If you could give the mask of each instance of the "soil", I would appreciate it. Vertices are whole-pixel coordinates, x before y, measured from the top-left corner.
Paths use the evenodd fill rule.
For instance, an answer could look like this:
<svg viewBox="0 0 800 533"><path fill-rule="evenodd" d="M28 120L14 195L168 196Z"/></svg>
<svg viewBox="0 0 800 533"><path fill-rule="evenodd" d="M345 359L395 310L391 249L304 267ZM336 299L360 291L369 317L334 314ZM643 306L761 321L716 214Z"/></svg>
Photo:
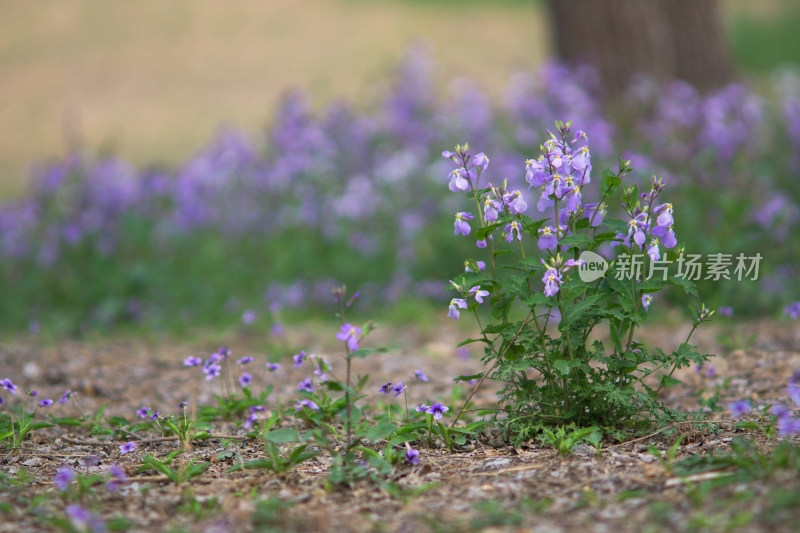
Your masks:
<svg viewBox="0 0 800 533"><path fill-rule="evenodd" d="M181 447L177 441L142 432L129 437L140 444L135 451L121 456L118 440L91 434L88 428L59 426L36 431L16 450L0 448L0 472L14 477L24 470L30 475L27 484L0 487L1 531L51 531L60 526L46 517L64 517L65 502L52 482L57 468L67 464L80 473L103 472L113 462L123 467L130 480L114 493L99 487L82 502L115 528L114 517L124 517L131 531L549 531L629 531L694 530L785 531L800 529L800 477L795 467L730 483L710 483L733 473L729 468L681 476L673 466L691 456L731 453L731 443L748 438L766 457L783 440L799 444L797 436L783 439L735 425L742 420L759 420L756 411L736 421L725 407L732 401L750 397L755 407L790 402L786 394L786 381L800 366L800 330L790 322L716 323L698 331L693 340L702 350L719 355L713 359L714 377L685 368L675 374L685 383L665 392L663 399L668 406L701 414L702 423L675 423L617 443L608 437L599 451L583 443L570 455L562 456L535 440L513 448L497 431L489 430L452 451L419 443L420 465L399 464L385 480L394 482L394 491L364 480L344 489L327 490L324 483L332 458L324 453L281 475L266 471L227 472L236 459L247 460L265 457L264 447L234 423L214 423L213 438L195 442L179 459L211 462L204 474L179 486L160 474L136 472L146 453L160 458ZM216 383L207 383L198 369L181 366L188 355L206 356L218 347L203 340L184 343L119 339L48 344L30 338L0 345L0 369L19 386L15 402L25 389L37 388L41 397L58 399L67 388L75 392L70 402L48 408L54 416L81 417L106 405L103 417L119 416L135 422L135 411L144 405L170 413L180 401L190 401L190 407L213 404ZM370 373L367 403L386 400L376 389L384 382L401 380L409 386L409 404L452 396L454 376L481 371L477 354L458 357L453 348L464 333L452 325L425 329L411 327L377 330L372 341L394 347L388 353L356 361L356 373ZM295 402L297 382L308 375L307 368L293 369L290 356L302 345L311 348L342 370L333 345L315 345L321 336L307 328L289 329L280 343L246 333L226 336L235 358L253 354L254 391L268 382L276 387L267 401ZM647 341L670 350L682 342L686 327L647 330ZM476 395L477 407L493 407L496 398L490 385ZM655 457L651 447L667 452L681 435L674 462ZM274 373L258 373L266 360L280 360L284 368ZM716 391L720 395L718 411L700 406ZM416 382L411 373L418 368L430 377L429 383ZM86 456L97 456L100 465L87 467ZM794 503L778 502L780 494L795 499ZM472 389L464 383L461 397Z"/></svg>

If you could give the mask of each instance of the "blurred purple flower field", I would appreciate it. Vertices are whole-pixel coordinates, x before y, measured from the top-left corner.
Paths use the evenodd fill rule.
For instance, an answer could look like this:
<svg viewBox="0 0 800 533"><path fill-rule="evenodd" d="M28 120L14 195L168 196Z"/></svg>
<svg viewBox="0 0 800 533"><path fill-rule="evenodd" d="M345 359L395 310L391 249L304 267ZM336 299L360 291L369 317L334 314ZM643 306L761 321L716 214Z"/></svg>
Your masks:
<svg viewBox="0 0 800 533"><path fill-rule="evenodd" d="M448 193L448 164L440 156L442 149L467 140L476 150L492 154L490 181L509 180L509 189L525 187L524 163L546 139L539 134L559 119L570 120L590 138L595 172L616 166L618 156L633 161L632 183L649 182L652 173L664 178L682 209L676 230L691 253L763 253L762 279L751 284L700 284L703 298L745 312L771 312L798 298L798 241L791 236L800 216L800 155L800 78L790 73L775 73L771 86L759 93L740 83L703 96L682 81L662 85L645 78L632 85L623 104L604 107L593 70L549 62L537 72L513 76L501 102L494 102L469 80L452 80L445 94L437 95L435 67L422 52L412 52L399 69L380 105L370 109L347 103L332 104L316 115L302 92L287 94L271 127L256 138L231 129L221 130L209 144L177 168L138 168L123 160L81 152L38 167L32 189L23 199L0 206L0 286L6 296L0 306L7 329L54 324L63 329L109 325L132 321L152 326L167 320L199 323L267 314L330 300L330 287L342 282L362 289L363 301L385 305L410 295L446 302L445 282L471 242L454 243L450 223L460 205Z"/></svg>

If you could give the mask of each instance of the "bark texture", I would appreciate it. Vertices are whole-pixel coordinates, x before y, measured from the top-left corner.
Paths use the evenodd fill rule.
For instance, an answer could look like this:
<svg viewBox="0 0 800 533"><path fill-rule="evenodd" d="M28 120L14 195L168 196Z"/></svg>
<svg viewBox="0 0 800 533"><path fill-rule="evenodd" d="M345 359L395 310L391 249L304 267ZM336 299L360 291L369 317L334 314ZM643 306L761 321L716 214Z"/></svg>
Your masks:
<svg viewBox="0 0 800 533"><path fill-rule="evenodd" d="M733 73L717 0L550 0L550 11L554 20L556 48L559 57L568 62L583 62L594 66L598 71L607 97L612 99L621 95L633 76L639 73L649 74L659 79L683 79L703 91L720 87L732 81Z"/></svg>

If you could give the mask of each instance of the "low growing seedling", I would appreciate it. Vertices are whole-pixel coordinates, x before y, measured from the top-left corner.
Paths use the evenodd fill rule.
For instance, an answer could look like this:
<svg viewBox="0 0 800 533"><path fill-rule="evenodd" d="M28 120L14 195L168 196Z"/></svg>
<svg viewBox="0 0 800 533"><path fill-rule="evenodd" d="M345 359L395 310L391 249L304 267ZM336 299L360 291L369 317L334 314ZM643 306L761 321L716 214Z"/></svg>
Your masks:
<svg viewBox="0 0 800 533"><path fill-rule="evenodd" d="M560 426L555 432L547 428L541 428L544 435L542 439L545 443L551 446L561 455L567 455L571 454L575 446L583 440L591 442L597 448L602 436L601 428L595 426L584 428L577 428L573 425L568 428L564 426Z"/></svg>
<svg viewBox="0 0 800 533"><path fill-rule="evenodd" d="M167 454L163 459L159 459L152 455L148 454L142 460L142 466L139 467L138 472L155 471L162 473L172 482L179 485L194 478L203 474L210 464L206 462L198 462L195 458L187 463L182 461L178 468L173 468L173 460L184 452L181 450L176 450Z"/></svg>

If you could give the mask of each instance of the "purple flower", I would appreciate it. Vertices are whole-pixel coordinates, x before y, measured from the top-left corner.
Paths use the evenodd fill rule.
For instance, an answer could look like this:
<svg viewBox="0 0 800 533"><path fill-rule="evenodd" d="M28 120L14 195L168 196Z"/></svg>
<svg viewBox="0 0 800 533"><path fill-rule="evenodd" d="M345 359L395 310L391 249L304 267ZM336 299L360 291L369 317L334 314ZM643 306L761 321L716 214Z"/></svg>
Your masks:
<svg viewBox="0 0 800 533"><path fill-rule="evenodd" d="M415 370L413 373L420 381L427 382L429 381L429 378L420 370Z"/></svg>
<svg viewBox="0 0 800 533"><path fill-rule="evenodd" d="M203 371L206 375L206 381L210 381L217 377L221 375L221 371L222 369L220 365L215 364L211 364L204 367Z"/></svg>
<svg viewBox="0 0 800 533"><path fill-rule="evenodd" d="M189 367L201 365L203 362L201 358L193 356L190 356L183 360L183 366Z"/></svg>
<svg viewBox="0 0 800 533"><path fill-rule="evenodd" d="M38 391L36 390L28 390L27 392L29 396L34 397L38 396Z"/></svg>
<svg viewBox="0 0 800 533"><path fill-rule="evenodd" d="M439 403L433 403L425 412L433 415L435 420L439 420L445 412L449 410L449 408Z"/></svg>
<svg viewBox="0 0 800 533"><path fill-rule="evenodd" d="M520 225L516 220L512 220L510 223L505 226L504 230L506 233L506 240L509 244L515 237L520 242L522 238L521 235L521 231Z"/></svg>
<svg viewBox="0 0 800 533"><path fill-rule="evenodd" d="M485 290L481 290L480 286L473 286L469 291L469 293L474 295L477 302L480 303L484 303L484 297L489 296L489 291Z"/></svg>
<svg viewBox="0 0 800 533"><path fill-rule="evenodd" d="M607 207L605 203L588 203L584 205L584 217L590 220L591 227L599 227L602 223L607 211Z"/></svg>
<svg viewBox="0 0 800 533"><path fill-rule="evenodd" d="M512 214L520 214L527 210L527 203L519 190L515 190L505 196L504 195L504 200L507 204Z"/></svg>
<svg viewBox="0 0 800 533"><path fill-rule="evenodd" d="M253 357L249 356L245 356L236 361L237 364L242 365L252 362L254 360Z"/></svg>
<svg viewBox="0 0 800 533"><path fill-rule="evenodd" d="M650 257L651 261L658 261L660 258L659 242L658 238L652 238L646 250L647 255Z"/></svg>
<svg viewBox="0 0 800 533"><path fill-rule="evenodd" d="M151 420L158 420L160 414L158 410L154 411L152 415L148 417Z"/></svg>
<svg viewBox="0 0 800 533"><path fill-rule="evenodd" d="M127 481L127 477L125 472L118 464L112 463L109 468L109 472L118 482L123 483Z"/></svg>
<svg viewBox="0 0 800 533"><path fill-rule="evenodd" d="M425 413L431 407L424 403L415 407L415 411L421 413Z"/></svg>
<svg viewBox="0 0 800 533"><path fill-rule="evenodd" d="M502 205L494 198L487 195L484 201L484 220L489 223L496 221L499 215L499 210L502 209Z"/></svg>
<svg viewBox="0 0 800 533"><path fill-rule="evenodd" d="M312 410L319 410L319 406L314 402L310 400L306 399L302 399L296 403L295 408L297 411L301 410L306 407Z"/></svg>
<svg viewBox="0 0 800 533"><path fill-rule="evenodd" d="M641 302L646 312L649 310L649 307L652 302L653 298L651 294L646 293L642 295Z"/></svg>
<svg viewBox="0 0 800 533"><path fill-rule="evenodd" d="M412 448L408 442L405 442L406 450L405 455L406 461L414 466L419 465L419 451Z"/></svg>
<svg viewBox="0 0 800 533"><path fill-rule="evenodd" d="M113 492L117 490L120 483L124 483L127 481L127 477L123 469L116 464L111 464L109 468L109 472L112 478L106 483L106 487L109 491Z"/></svg>
<svg viewBox="0 0 800 533"><path fill-rule="evenodd" d="M652 234L660 239L665 248L672 248L677 245L677 241L672 227L657 226L652 229Z"/></svg>
<svg viewBox="0 0 800 533"><path fill-rule="evenodd" d="M474 218L472 214L468 212L457 212L455 216L454 227L454 235L460 234L465 236L470 234L471 228L468 222Z"/></svg>
<svg viewBox="0 0 800 533"><path fill-rule="evenodd" d="M784 437L796 433L800 433L800 420L791 417L791 413L789 409L780 404L777 404L772 407L772 411L777 419L776 424L779 434Z"/></svg>
<svg viewBox="0 0 800 533"><path fill-rule="evenodd" d="M358 336L362 334L362 329L354 326L350 323L346 323L341 326L340 332L336 334L336 338L341 341L345 342L350 352L358 350Z"/></svg>
<svg viewBox="0 0 800 533"><path fill-rule="evenodd" d="M538 230L539 234L538 247L542 250L551 250L556 248L558 243L557 233L553 227L554 226L547 226Z"/></svg>
<svg viewBox="0 0 800 533"><path fill-rule="evenodd" d="M306 358L306 351L302 351L298 354L293 355L294 364L293 368L297 368L301 366Z"/></svg>
<svg viewBox="0 0 800 533"><path fill-rule="evenodd" d="M44 407L48 407L50 406L55 402L51 399L43 399L38 402L38 405Z"/></svg>
<svg viewBox="0 0 800 533"><path fill-rule="evenodd" d="M250 325L255 322L257 316L255 312L251 309L246 309L243 313L241 318L244 325Z"/></svg>
<svg viewBox="0 0 800 533"><path fill-rule="evenodd" d="M722 316L730 317L734 315L734 310L732 307L728 306L722 306L717 309L717 313Z"/></svg>
<svg viewBox="0 0 800 533"><path fill-rule="evenodd" d="M488 245L486 239L482 239L477 241L476 242L477 247L483 249L487 247Z"/></svg>
<svg viewBox="0 0 800 533"><path fill-rule="evenodd" d="M553 267L549 267L545 273L542 279L544 286L544 294L548 297L554 296L559 291L559 287L563 282L559 271Z"/></svg>
<svg viewBox="0 0 800 533"><path fill-rule="evenodd" d="M787 391L790 397L797 407L800 408L800 384L797 382L800 382L800 369L793 374L788 383Z"/></svg>
<svg viewBox="0 0 800 533"><path fill-rule="evenodd" d="M5 389L8 390L13 396L16 392L17 387L18 388L11 380L6 378L7 379L0 380L0 386Z"/></svg>
<svg viewBox="0 0 800 533"><path fill-rule="evenodd" d="M279 363L266 363L266 366L269 372L273 372L276 371L282 367Z"/></svg>
<svg viewBox="0 0 800 533"><path fill-rule="evenodd" d="M470 190L470 181L464 176L468 174L461 169L455 169L450 172L449 176L449 180L448 187L452 192L465 191Z"/></svg>
<svg viewBox="0 0 800 533"><path fill-rule="evenodd" d="M138 443L133 441L125 443L119 446L120 452L121 455L125 455L133 451L138 447Z"/></svg>
<svg viewBox="0 0 800 533"><path fill-rule="evenodd" d="M247 387L251 385L252 383L252 375L248 373L245 372L240 376L238 380L241 386L243 387Z"/></svg>
<svg viewBox="0 0 800 533"><path fill-rule="evenodd" d="M75 475L74 470L69 466L62 466L57 469L56 474L54 479L54 483L58 489L63 492L68 490L69 486L74 479Z"/></svg>
<svg viewBox="0 0 800 533"><path fill-rule="evenodd" d="M178 408L183 409L184 409L188 406L188 402L187 401L183 401L178 404Z"/></svg>
<svg viewBox="0 0 800 533"><path fill-rule="evenodd" d="M456 320L459 320L460 314L459 308L464 309L467 307L467 303L465 299L454 298L450 302L448 316Z"/></svg>
<svg viewBox="0 0 800 533"><path fill-rule="evenodd" d="M656 222L657 226L668 228L673 226L674 222L673 215L673 207L671 203L666 203L658 206L654 208L653 213L656 217Z"/></svg>
<svg viewBox="0 0 800 533"><path fill-rule="evenodd" d="M312 380L309 378L304 378L298 385L298 390L302 390L310 393L314 391L314 386Z"/></svg>
<svg viewBox="0 0 800 533"><path fill-rule="evenodd" d="M800 302L795 302L786 306L783 310L784 314L788 315L791 319L796 320L800 317Z"/></svg>
<svg viewBox="0 0 800 533"><path fill-rule="evenodd" d="M471 161L474 166L481 168L481 171L485 172L488 166L489 162L489 158L485 154L481 152L474 156Z"/></svg>
<svg viewBox="0 0 800 533"><path fill-rule="evenodd" d="M396 398L397 397L406 390L406 388L401 382L397 382L396 384L391 387L390 391L394 393L394 397Z"/></svg>
<svg viewBox="0 0 800 533"><path fill-rule="evenodd" d="M740 400L730 404L729 408L734 418L738 418L751 411L751 405L749 400Z"/></svg>
<svg viewBox="0 0 800 533"><path fill-rule="evenodd" d="M392 382L387 382L379 388L379 392L381 392L388 395L392 386Z"/></svg>
<svg viewBox="0 0 800 533"><path fill-rule="evenodd" d="M58 401L58 404L64 404L71 396L72 392L71 390L67 390Z"/></svg>
<svg viewBox="0 0 800 533"><path fill-rule="evenodd" d="M141 418L147 418L149 415L150 409L146 407L143 406L138 410L136 412L140 417Z"/></svg>

